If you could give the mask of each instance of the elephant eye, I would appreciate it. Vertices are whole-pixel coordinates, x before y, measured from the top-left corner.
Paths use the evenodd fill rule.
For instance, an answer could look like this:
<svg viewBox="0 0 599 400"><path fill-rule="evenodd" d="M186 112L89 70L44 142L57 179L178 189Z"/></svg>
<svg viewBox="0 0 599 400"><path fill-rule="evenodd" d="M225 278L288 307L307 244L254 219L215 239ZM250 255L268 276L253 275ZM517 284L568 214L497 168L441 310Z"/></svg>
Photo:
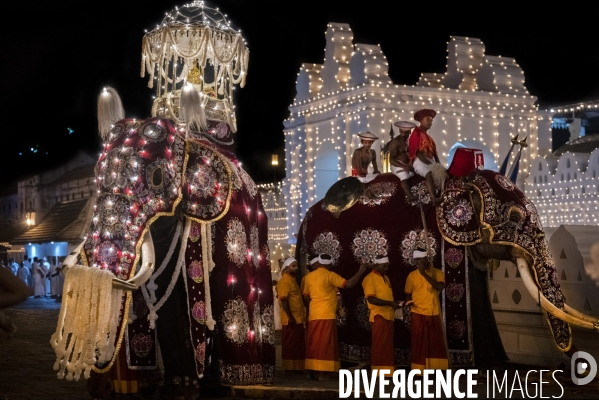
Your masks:
<svg viewBox="0 0 599 400"><path fill-rule="evenodd" d="M163 173L162 168L155 168L152 172L152 186L157 187L159 187L163 185Z"/></svg>

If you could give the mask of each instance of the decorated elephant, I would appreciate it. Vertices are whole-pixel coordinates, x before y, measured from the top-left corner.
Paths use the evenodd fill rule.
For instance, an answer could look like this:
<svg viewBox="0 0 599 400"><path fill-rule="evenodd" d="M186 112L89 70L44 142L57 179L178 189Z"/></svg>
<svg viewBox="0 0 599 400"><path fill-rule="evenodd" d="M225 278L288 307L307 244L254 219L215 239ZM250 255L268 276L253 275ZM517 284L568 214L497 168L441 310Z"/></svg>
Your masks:
<svg viewBox="0 0 599 400"><path fill-rule="evenodd" d="M238 83L244 86L249 52L239 32L233 30L223 14L201 2L194 2L169 12L161 24L144 37L142 49L142 77L146 71L150 74L150 87L157 86L152 118L139 120L125 118L120 98L113 88L105 88L98 98L99 129L105 145L95 168L97 196L88 233L84 241L64 262L67 295L62 307L58 327L51 341L57 352L56 368L61 378L78 379L81 373L96 380L117 369L121 378L132 370L155 370L158 344L164 365L165 385L194 391L206 371L224 385L273 383L275 361L273 299L267 231L267 219L257 187L231 150L236 127L232 101L232 85Z"/></svg>
<svg viewBox="0 0 599 400"><path fill-rule="evenodd" d="M329 253L334 259L334 271L347 278L356 273L363 257L372 263L377 255L387 255L391 263L388 273L396 301L405 299L404 289L407 276L415 267L411 257L415 247L427 248L424 226L426 226L434 266L444 271L446 287L441 294L442 313L451 366L489 365L507 358L500 339L489 299L487 277L490 260L509 260L515 263L527 289L534 298L539 299L556 345L563 352L570 354L574 351L570 324L597 331L599 327L597 319L582 314L565 305L556 271L535 206L507 177L489 170L476 170L464 177L448 176L442 193L443 203L437 207L432 206L430 196L421 177L410 178L410 190L417 199L413 204L408 202L395 174L382 174L364 185L352 177L342 179L330 188L325 198L308 210L299 230L296 252L299 260L321 253ZM371 338L368 307L361 286L343 291L338 317L340 359L369 362ZM395 320L395 360L398 365L410 365L410 327L408 311L404 320Z"/></svg>

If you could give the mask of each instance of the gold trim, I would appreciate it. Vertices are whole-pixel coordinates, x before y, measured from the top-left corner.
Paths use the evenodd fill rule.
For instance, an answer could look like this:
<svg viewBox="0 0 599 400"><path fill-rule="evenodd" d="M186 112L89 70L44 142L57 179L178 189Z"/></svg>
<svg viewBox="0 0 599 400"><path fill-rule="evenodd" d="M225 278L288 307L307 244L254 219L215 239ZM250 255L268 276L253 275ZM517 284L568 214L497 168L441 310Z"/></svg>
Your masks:
<svg viewBox="0 0 599 400"><path fill-rule="evenodd" d="M129 277L134 276L139 262L141 247L146 234L149 230L152 223L162 216L173 216L178 205L182 199L183 195L182 185L179 189L179 194L174 201L171 212L159 212L148 220L144 229L136 245L135 256L132 263L131 271ZM127 291L126 295L125 308L123 312L123 319L119 336L112 359L106 367L99 369L96 365L92 366L92 371L99 373L106 373L113 365L120 350L124 335L125 329L127 329L128 321L128 315L129 307L133 292ZM183 182L183 173L186 169L188 158L188 154L185 150L184 157L183 168L181 172L181 185ZM173 140L173 145L177 139L177 138L184 141L185 145L186 143L184 139L180 138L178 133L175 128L175 140Z"/></svg>
<svg viewBox="0 0 599 400"><path fill-rule="evenodd" d="M516 243L499 241L493 241L494 233L493 226L483 221L483 219L485 204L483 195L481 191L475 184L471 185L477 190L481 197L480 223L488 229L489 233L489 244L500 244L512 246L527 253L534 263L534 258L529 251ZM560 351L565 353L570 350L573 341L571 328L569 324L556 317L555 318L563 322L568 326L569 338L568 346L563 350L557 343L555 339L556 338L555 333L552 328L551 323L547 315L547 311L539 304L547 321L554 343L558 349ZM537 288L540 291L536 269L533 266L532 270L534 271ZM509 211L514 207L512 206Z"/></svg>

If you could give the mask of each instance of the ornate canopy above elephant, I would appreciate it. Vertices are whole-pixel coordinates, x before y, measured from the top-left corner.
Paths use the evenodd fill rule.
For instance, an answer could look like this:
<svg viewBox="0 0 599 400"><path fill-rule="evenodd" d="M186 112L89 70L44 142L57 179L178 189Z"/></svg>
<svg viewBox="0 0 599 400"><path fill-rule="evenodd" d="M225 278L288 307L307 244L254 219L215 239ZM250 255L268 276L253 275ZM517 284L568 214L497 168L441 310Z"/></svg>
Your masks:
<svg viewBox="0 0 599 400"><path fill-rule="evenodd" d="M491 308L486 285L486 261L490 258L503 258L516 262L525 285L535 299L540 299L556 345L561 351L568 352L573 344L569 323L589 329L599 329L596 319L581 314L565 305L556 272L535 207L508 178L485 169L465 179L451 177L446 181L442 205L435 209L431 204L430 196L421 177L410 179L412 194L421 199L434 265L445 272L446 288L441 295L444 321L452 366L473 365L477 353L487 358L491 352L497 358L505 358ZM416 247L426 247L419 201L408 203L396 175L383 174L363 186L346 182L357 178L348 177L337 182L325 198L309 209L298 233L297 257L309 257L322 252L332 254L336 272L347 278L356 272L363 257L372 262L377 255L387 255L392 263L388 273L391 280L395 298L404 299L405 280L414 267L411 255ZM343 292L341 311L338 321L341 358L368 361L370 340L368 310L360 287ZM396 321L395 332L395 355L397 364L409 365L409 323ZM341 199L346 199L349 207L343 205ZM481 326L488 330L482 333Z"/></svg>

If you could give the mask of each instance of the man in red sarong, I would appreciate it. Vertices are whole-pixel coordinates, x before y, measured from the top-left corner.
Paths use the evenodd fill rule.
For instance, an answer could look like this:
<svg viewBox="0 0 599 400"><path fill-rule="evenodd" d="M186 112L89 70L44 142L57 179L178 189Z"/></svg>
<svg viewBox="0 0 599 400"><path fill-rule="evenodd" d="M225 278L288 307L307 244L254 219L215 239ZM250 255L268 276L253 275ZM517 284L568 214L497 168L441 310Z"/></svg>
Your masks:
<svg viewBox="0 0 599 400"><path fill-rule="evenodd" d="M340 367L338 345L336 312L337 304L337 288L350 288L356 285L367 268L367 264L362 264L356 274L348 280L331 271L332 263L332 257L327 254L320 254L314 270L305 277L303 292L303 297L308 306L308 330L306 342L306 357L305 368L311 370L311 378L317 378L313 371L320 371L319 380L338 379L337 374L330 374L330 372L337 373Z"/></svg>
<svg viewBox="0 0 599 400"><path fill-rule="evenodd" d="M377 256L374 262L373 270L363 280L362 285L370 313L369 321L371 322L372 337L371 352L371 370L381 370L386 369L390 371L390 375L393 375L395 362L394 357L394 345L393 341L394 329L394 319L395 309L400 308L404 302L399 303L394 301L390 280L386 274L389 268L389 258L385 256Z"/></svg>
<svg viewBox="0 0 599 400"><path fill-rule="evenodd" d="M408 275L405 288L406 300L413 302L411 310L411 368L420 370L427 369L448 369L448 356L445 336L440 315L439 293L445 288L444 272L433 267L429 261L425 250L418 249L413 252L413 258L418 270L413 271Z"/></svg>
<svg viewBox="0 0 599 400"><path fill-rule="evenodd" d="M288 257L284 262L282 266L285 272L277 284L277 292L281 310L280 315L282 327L282 366L287 374L293 371L304 371L305 367L305 332L304 325L306 313L300 288L296 280L298 268L297 262L294 257Z"/></svg>
<svg viewBox="0 0 599 400"><path fill-rule="evenodd" d="M421 109L414 114L414 119L420 123L420 126L415 128L410 135L408 144L409 150L409 156L415 173L425 178L427 188L431 196L434 206L438 205L442 202L441 198L436 196L435 183L435 170L441 170L441 174L444 174L444 168L440 165L435 143L431 136L427 133L432 126L434 117L436 116L436 112L431 109ZM443 179L443 177L438 177L438 179Z"/></svg>

